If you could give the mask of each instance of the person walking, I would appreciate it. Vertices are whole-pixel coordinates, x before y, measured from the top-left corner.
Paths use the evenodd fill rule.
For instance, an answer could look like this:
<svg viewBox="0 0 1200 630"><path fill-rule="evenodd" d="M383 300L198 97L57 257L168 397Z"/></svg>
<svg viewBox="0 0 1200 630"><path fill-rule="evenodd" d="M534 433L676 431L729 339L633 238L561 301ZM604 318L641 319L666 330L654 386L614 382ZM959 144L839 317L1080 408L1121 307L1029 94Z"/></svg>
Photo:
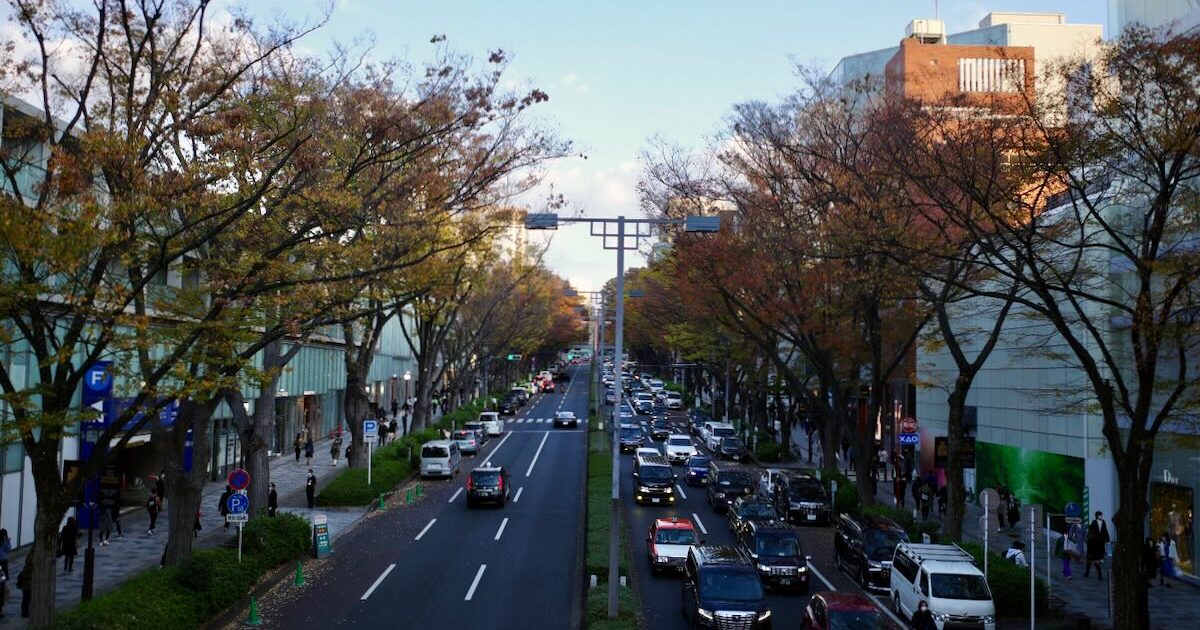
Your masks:
<svg viewBox="0 0 1200 630"><path fill-rule="evenodd" d="M881 446L878 449L876 456L876 463L875 478L887 481L887 465L888 457L886 449Z"/></svg>
<svg viewBox="0 0 1200 630"><path fill-rule="evenodd" d="M1142 572L1145 583L1148 588L1152 586L1155 576L1159 574L1162 561L1158 552L1159 547L1153 537L1148 536L1145 540L1142 551Z"/></svg>
<svg viewBox="0 0 1200 630"><path fill-rule="evenodd" d="M304 448L307 466L311 467L315 451L315 445L310 434L305 441Z"/></svg>
<svg viewBox="0 0 1200 630"><path fill-rule="evenodd" d="M1019 540L1014 540L1006 551L1004 558L1009 561L1022 568L1028 568L1028 561L1024 552L1025 544Z"/></svg>
<svg viewBox="0 0 1200 630"><path fill-rule="evenodd" d="M942 484L938 489L936 494L938 505L938 511L939 517L945 517L948 499L947 484Z"/></svg>
<svg viewBox="0 0 1200 630"><path fill-rule="evenodd" d="M271 482L269 487L268 500L268 515L271 517L275 517L278 509L278 495L275 482Z"/></svg>
<svg viewBox="0 0 1200 630"><path fill-rule="evenodd" d="M202 529L202 525L201 521L202 513L201 511L197 510L194 517L193 530L193 537L196 538Z"/></svg>
<svg viewBox="0 0 1200 630"><path fill-rule="evenodd" d="M907 482L903 477L893 477L895 499L896 503L896 507L903 508L905 507Z"/></svg>
<svg viewBox="0 0 1200 630"><path fill-rule="evenodd" d="M111 512L108 508L100 510L99 525L99 546L108 546L113 527Z"/></svg>
<svg viewBox="0 0 1200 630"><path fill-rule="evenodd" d="M151 489L147 499L145 505L150 521L149 527L147 531L147 535L155 535L156 523L159 514L160 504L154 490Z"/></svg>
<svg viewBox="0 0 1200 630"><path fill-rule="evenodd" d="M920 509L923 520L928 520L934 498L934 491L930 481L927 480L921 484L919 495Z"/></svg>
<svg viewBox="0 0 1200 630"><path fill-rule="evenodd" d="M1071 524L1067 531L1067 538L1071 544L1071 552L1072 560L1076 562L1080 561L1084 557L1085 545L1084 527L1077 522Z"/></svg>
<svg viewBox="0 0 1200 630"><path fill-rule="evenodd" d="M1071 562L1074 554L1073 543L1065 531L1056 544L1056 552L1061 561L1061 569L1062 577L1068 581L1073 580Z"/></svg>
<svg viewBox="0 0 1200 630"><path fill-rule="evenodd" d="M79 533L79 529L75 517L69 517L59 534L59 553L64 559L64 568L66 572L73 572L74 559L77 554L77 545Z"/></svg>
<svg viewBox="0 0 1200 630"><path fill-rule="evenodd" d="M308 508L312 510L315 506L315 496L317 481L312 469L310 468L307 475L305 485L305 490Z"/></svg>
<svg viewBox="0 0 1200 630"><path fill-rule="evenodd" d="M120 506L114 503L109 509L114 527L115 527L117 537L119 538L123 537L123 533L120 518Z"/></svg>
<svg viewBox="0 0 1200 630"><path fill-rule="evenodd" d="M166 497L165 470L161 470L155 479L155 488L157 496L159 500L159 508L161 512L165 504Z"/></svg>
<svg viewBox="0 0 1200 630"><path fill-rule="evenodd" d="M0 529L0 569L6 577L9 575L9 563L8 556L12 549L12 543L7 529Z"/></svg>
<svg viewBox="0 0 1200 630"><path fill-rule="evenodd" d="M335 436L331 443L330 451L334 466L337 466L342 444L342 439L340 433L335 435Z"/></svg>
<svg viewBox="0 0 1200 630"><path fill-rule="evenodd" d="M229 523L226 518L229 513L228 501L233 492L232 486L226 485L224 490L218 499L218 510L220 515L225 522L223 527L227 531L229 528Z"/></svg>
<svg viewBox="0 0 1200 630"><path fill-rule="evenodd" d="M32 562L25 562L17 577L17 588L22 592L21 609L21 618L30 618L30 596L32 576Z"/></svg>
<svg viewBox="0 0 1200 630"><path fill-rule="evenodd" d="M1096 511L1092 522L1088 526L1086 537L1086 556L1085 577L1089 577L1091 569L1095 567L1098 579L1103 581L1102 568L1102 563L1106 553L1106 546L1111 540L1108 529L1101 512Z"/></svg>
<svg viewBox="0 0 1200 630"><path fill-rule="evenodd" d="M1171 584L1165 581L1168 578L1175 578L1175 564L1178 560L1178 551L1176 543L1165 530L1158 542L1158 554L1161 558L1159 578L1159 585L1171 588Z"/></svg>
<svg viewBox="0 0 1200 630"><path fill-rule="evenodd" d="M923 600L919 602L917 611L912 614L912 625L915 630L937 630L937 626L931 611L929 610L927 602Z"/></svg>
<svg viewBox="0 0 1200 630"><path fill-rule="evenodd" d="M997 493L999 497L998 504L996 509L998 524L998 532L1006 528L1006 519L1009 513L1009 505L1010 493L1002 482L997 489Z"/></svg>
<svg viewBox="0 0 1200 630"><path fill-rule="evenodd" d="M300 460L302 450L304 447L304 442L301 433L297 433L293 443L294 449L295 457L295 461L297 464Z"/></svg>

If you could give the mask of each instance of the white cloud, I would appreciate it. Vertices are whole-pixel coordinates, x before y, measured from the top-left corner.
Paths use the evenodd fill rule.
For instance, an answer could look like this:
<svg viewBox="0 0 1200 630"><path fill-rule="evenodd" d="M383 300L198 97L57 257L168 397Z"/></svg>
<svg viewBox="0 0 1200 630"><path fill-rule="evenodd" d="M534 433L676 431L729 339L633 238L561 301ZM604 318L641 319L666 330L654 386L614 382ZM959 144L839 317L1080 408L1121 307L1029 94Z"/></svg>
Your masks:
<svg viewBox="0 0 1200 630"><path fill-rule="evenodd" d="M569 88L581 93L589 93L592 91L589 85L583 83L578 75L572 71L560 77L560 83Z"/></svg>

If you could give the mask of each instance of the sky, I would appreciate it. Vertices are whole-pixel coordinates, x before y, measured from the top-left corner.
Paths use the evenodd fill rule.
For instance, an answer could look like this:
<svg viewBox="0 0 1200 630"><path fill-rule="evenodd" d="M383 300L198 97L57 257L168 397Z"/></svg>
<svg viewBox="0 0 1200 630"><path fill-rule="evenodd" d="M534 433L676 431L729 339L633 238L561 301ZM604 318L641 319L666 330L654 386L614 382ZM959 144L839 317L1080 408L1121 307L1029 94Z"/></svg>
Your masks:
<svg viewBox="0 0 1200 630"><path fill-rule="evenodd" d="M544 184L565 195L571 206L592 217L640 216L635 188L641 171L640 156L654 137L701 148L735 103L777 99L799 85L794 73L797 63L831 69L842 56L897 45L910 19L940 17L950 32L970 30L989 12L1064 12L1069 22L1106 24L1106 0L940 0L782 0L778 1L652 0L441 0L335 0L330 22L302 45L317 52L336 42L351 42L373 34L375 58L404 58L418 64L434 55L430 37L444 33L451 48L481 60L493 49L507 50L513 60L506 75L514 84L536 86L551 95L539 115L584 156L552 162L545 170ZM616 273L615 256L582 224L547 233L534 233L533 242L550 237L546 265L582 290L597 290ZM326 3L320 0L255 1L247 5L265 17L277 12L296 20L320 14ZM645 264L637 254L626 257L627 268Z"/></svg>

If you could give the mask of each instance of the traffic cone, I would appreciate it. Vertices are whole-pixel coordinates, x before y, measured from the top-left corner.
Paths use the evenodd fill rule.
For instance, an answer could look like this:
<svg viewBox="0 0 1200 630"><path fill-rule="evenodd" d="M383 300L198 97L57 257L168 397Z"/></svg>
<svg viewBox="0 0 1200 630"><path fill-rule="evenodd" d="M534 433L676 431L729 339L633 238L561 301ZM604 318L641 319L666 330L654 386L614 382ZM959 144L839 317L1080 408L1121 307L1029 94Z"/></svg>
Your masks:
<svg viewBox="0 0 1200 630"><path fill-rule="evenodd" d="M302 564L297 560L294 581L294 586L301 586L305 585L305 579L302 568Z"/></svg>
<svg viewBox="0 0 1200 630"><path fill-rule="evenodd" d="M416 497L419 498L421 497L423 492L421 483L417 483L415 489Z"/></svg>
<svg viewBox="0 0 1200 630"><path fill-rule="evenodd" d="M257 605L255 598L251 596L249 604L249 615L246 624L252 626L259 626L262 622L258 612Z"/></svg>
<svg viewBox="0 0 1200 630"><path fill-rule="evenodd" d="M412 504L413 502L413 492L410 488L406 493L406 504Z"/></svg>
<svg viewBox="0 0 1200 630"><path fill-rule="evenodd" d="M377 509L380 510L386 510L385 495L381 492L378 498L378 502Z"/></svg>

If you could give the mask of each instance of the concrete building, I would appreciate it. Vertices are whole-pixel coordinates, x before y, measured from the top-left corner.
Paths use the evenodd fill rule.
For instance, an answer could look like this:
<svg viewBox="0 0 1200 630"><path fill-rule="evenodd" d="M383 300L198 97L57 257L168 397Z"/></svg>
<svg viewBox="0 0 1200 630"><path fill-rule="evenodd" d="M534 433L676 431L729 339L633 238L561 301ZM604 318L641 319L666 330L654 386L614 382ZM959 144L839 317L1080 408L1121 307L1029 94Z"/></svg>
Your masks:
<svg viewBox="0 0 1200 630"><path fill-rule="evenodd" d="M1185 32L1200 28L1200 0L1109 0L1108 7L1109 32L1111 37L1117 37L1128 26L1134 23L1138 23L1154 28L1167 26L1178 32Z"/></svg>

